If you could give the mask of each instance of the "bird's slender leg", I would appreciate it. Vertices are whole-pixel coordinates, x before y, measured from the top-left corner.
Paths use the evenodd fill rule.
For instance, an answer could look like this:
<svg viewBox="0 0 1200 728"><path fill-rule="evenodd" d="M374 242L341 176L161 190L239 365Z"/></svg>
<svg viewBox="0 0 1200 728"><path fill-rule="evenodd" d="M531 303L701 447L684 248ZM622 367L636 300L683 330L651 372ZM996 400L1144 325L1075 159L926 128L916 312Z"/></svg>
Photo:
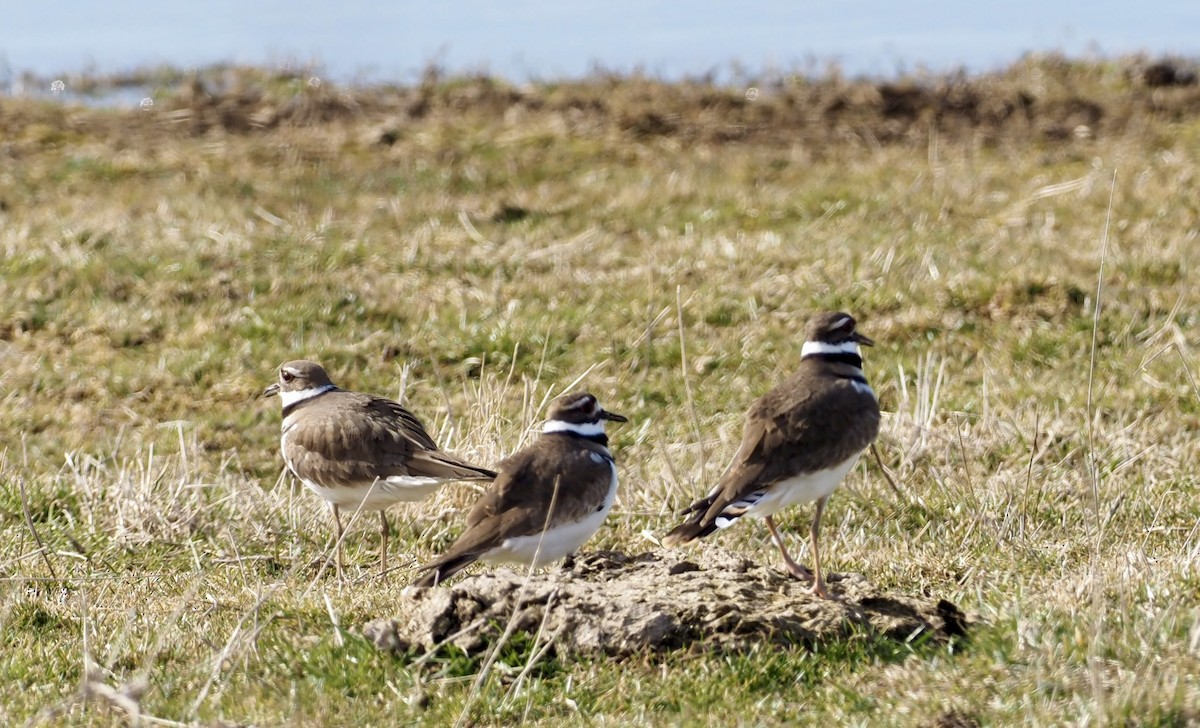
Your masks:
<svg viewBox="0 0 1200 728"><path fill-rule="evenodd" d="M343 579L343 530L340 518L339 506L335 504L331 504L333 520L335 524L336 545L336 570L339 581Z"/></svg>
<svg viewBox="0 0 1200 728"><path fill-rule="evenodd" d="M388 569L388 552L389 530L388 523L385 510L381 509L379 512L381 520L381 573L386 576Z"/></svg>
<svg viewBox="0 0 1200 728"><path fill-rule="evenodd" d="M764 520L771 534L772 539L782 556L786 570L793 576L807 581L813 579L813 573L803 565L799 564L793 560L787 551L785 543L772 517L767 515Z"/></svg>
<svg viewBox="0 0 1200 728"><path fill-rule="evenodd" d="M814 563L814 571L812 591L814 595L826 599L832 598L826 587L822 574L818 544L818 540L820 529L820 522L825 504L828 499L827 495L816 500L814 516L811 527L811 545Z"/></svg>

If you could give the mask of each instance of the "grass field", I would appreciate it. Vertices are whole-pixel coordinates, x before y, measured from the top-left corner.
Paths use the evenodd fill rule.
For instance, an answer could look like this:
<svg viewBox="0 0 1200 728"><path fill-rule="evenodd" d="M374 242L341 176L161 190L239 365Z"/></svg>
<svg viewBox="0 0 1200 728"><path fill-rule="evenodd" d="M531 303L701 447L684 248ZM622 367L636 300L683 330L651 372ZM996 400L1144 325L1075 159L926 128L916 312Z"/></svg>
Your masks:
<svg viewBox="0 0 1200 728"><path fill-rule="evenodd" d="M1200 577L1197 568L1200 299L1200 87L1147 85L1132 61L1083 63L1033 58L989 77L914 79L888 84L784 77L748 89L614 77L518 89L490 80L429 77L415 88L341 89L239 68L161 84L151 110L118 111L0 98L0 671L3 724L144 724L489 724L692 725L1185 725L1200 722ZM853 471L824 514L826 568L860 573L893 591L950 599L979 620L969 642L954 650L852 637L835 644L735 654L649 656L621 662L549 660L515 684L528 656L516 642L475 688L480 661L444 654L412 668L366 643L358 627L388 613L411 571L378 577L375 518L356 523L347 541L348 584L318 571L332 544L326 506L280 477L278 401L255 399L284 359L319 358L343 387L404 398L447 451L491 463L528 441L551 395L584 386L631 423L610 429L623 485L613 514L587 548L651 549L689 499L713 483L736 448L743 409L797 364L804 319L818 309L847 309L877 342L865 362L885 413L879 448L904 493L898 500L872 461ZM474 490L452 485L426 503L393 509L392 561L417 565L453 540ZM763 526L747 522L714 538L720 546L775 560ZM798 508L781 519L802 554L809 511Z"/></svg>

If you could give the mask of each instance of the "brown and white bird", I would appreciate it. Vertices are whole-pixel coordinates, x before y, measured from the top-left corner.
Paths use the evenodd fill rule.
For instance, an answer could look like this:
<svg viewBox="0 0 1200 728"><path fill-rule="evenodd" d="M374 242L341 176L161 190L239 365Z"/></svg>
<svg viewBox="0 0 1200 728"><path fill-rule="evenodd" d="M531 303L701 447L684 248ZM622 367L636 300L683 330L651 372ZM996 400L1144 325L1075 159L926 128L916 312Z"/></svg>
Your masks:
<svg viewBox="0 0 1200 728"><path fill-rule="evenodd" d="M605 431L605 422L627 422L626 417L604 410L591 393L576 393L559 397L551 405L542 433L534 443L497 464L498 476L468 514L466 529L446 552L421 568L428 573L414 582L414 586L434 586L478 560L488 563L513 562L537 566L556 561L575 551L593 535L611 510L617 489L617 471Z"/></svg>
<svg viewBox="0 0 1200 728"><path fill-rule="evenodd" d="M807 323L798 372L762 396L747 412L741 446L714 489L682 512L691 516L662 540L669 547L706 536L746 515L764 519L788 571L795 577L812 581L814 593L824 598L830 597L821 572L818 540L821 516L827 499L878 433L880 418L878 401L863 372L859 345L874 345L872 340L856 331L856 320L846 313L833 312L816 315ZM812 572L792 559L772 517L780 508L816 500L810 534L814 568Z"/></svg>
<svg viewBox="0 0 1200 728"><path fill-rule="evenodd" d="M341 508L379 510L381 522L381 568L387 573L388 524L385 509L399 502L420 500L435 491L443 482L493 479L494 471L471 465L441 451L414 414L395 401L373 395L343 390L334 385L320 364L302 359L284 363L279 369L278 382L264 389L263 396L279 395L282 407L281 453L288 468L301 482L331 505L338 540L337 570L340 577L343 570Z"/></svg>

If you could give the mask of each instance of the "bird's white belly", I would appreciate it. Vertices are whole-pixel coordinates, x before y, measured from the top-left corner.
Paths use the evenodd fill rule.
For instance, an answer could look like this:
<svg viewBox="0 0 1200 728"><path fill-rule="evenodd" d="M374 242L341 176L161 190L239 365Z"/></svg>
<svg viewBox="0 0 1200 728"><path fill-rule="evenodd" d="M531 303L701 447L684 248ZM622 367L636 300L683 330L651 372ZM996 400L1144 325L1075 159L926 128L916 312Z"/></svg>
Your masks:
<svg viewBox="0 0 1200 728"><path fill-rule="evenodd" d="M857 453L832 468L796 476L773 484L762 497L749 508L744 515L765 518L788 506L814 501L830 494L835 490L861 454Z"/></svg>
<svg viewBox="0 0 1200 728"><path fill-rule="evenodd" d="M361 505L366 510L383 510L399 502L408 502L420 500L434 492L445 480L436 478L419 476L393 476L375 481L343 486L324 486L310 479L301 478L297 475L298 479L310 490L329 503L342 508L357 508ZM286 439L289 431L285 427L281 436L281 451L286 453ZM285 458L285 462L291 473L296 474L296 470L291 462Z"/></svg>
<svg viewBox="0 0 1200 728"><path fill-rule="evenodd" d="M366 510L380 510L385 509L399 502L408 502L420 500L434 492L444 481L438 479L422 477L404 477L394 476L387 479L380 479L373 484L362 484L350 486L325 487L309 480L302 480L305 486L326 501L339 507L356 509L361 505Z"/></svg>
<svg viewBox="0 0 1200 728"><path fill-rule="evenodd" d="M612 471L610 488L601 506L581 520L553 527L542 533L505 539L500 546L482 556L481 560L490 564L513 562L538 566L556 561L577 550L596 532L611 510L617 489L618 479L615 463L610 460L609 464Z"/></svg>

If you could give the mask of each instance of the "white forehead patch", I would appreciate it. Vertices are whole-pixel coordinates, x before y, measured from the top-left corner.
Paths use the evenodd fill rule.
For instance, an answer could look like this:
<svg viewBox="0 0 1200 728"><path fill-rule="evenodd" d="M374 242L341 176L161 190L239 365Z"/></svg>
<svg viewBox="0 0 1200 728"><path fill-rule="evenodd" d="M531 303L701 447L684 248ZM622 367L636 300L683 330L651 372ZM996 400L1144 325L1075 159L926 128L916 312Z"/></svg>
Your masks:
<svg viewBox="0 0 1200 728"><path fill-rule="evenodd" d="M570 410L578 410L586 412L591 412L597 409L598 404L594 397L587 396L579 399L571 404L567 409Z"/></svg>
<svg viewBox="0 0 1200 728"><path fill-rule="evenodd" d="M861 356L859 346L857 342L852 340L834 344L817 341L807 341L803 344L801 354L802 359L806 357L821 354L828 354L832 355L841 354L853 354Z"/></svg>

